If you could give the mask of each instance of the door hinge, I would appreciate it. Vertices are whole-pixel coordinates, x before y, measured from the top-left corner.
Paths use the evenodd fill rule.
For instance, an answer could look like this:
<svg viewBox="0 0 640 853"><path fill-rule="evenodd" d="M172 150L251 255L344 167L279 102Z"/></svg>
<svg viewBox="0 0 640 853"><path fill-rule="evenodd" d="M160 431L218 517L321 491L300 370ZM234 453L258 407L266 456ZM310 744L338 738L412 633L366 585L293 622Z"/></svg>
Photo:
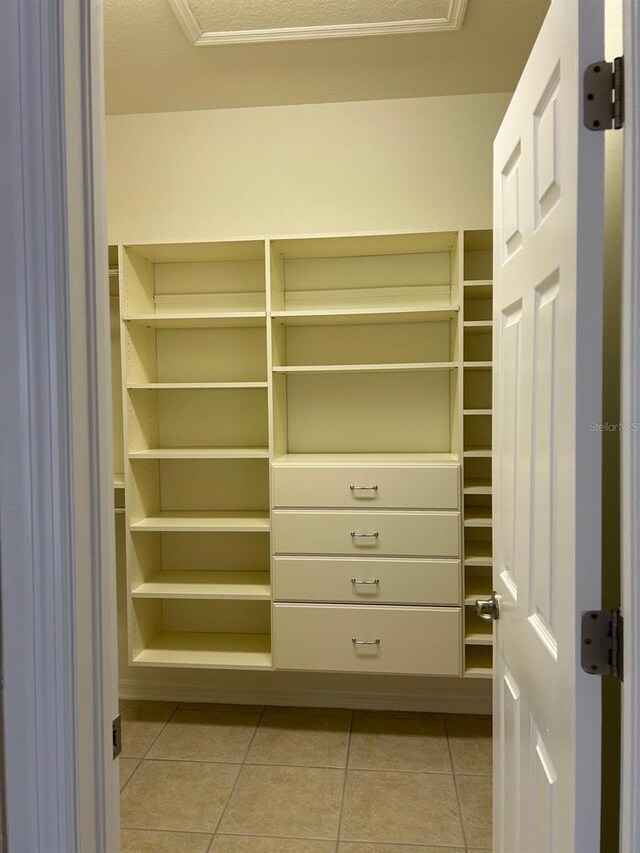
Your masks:
<svg viewBox="0 0 640 853"><path fill-rule="evenodd" d="M623 619L619 610L594 610L582 613L581 630L581 662L583 670L589 674L602 675L610 675L622 681Z"/></svg>
<svg viewBox="0 0 640 853"><path fill-rule="evenodd" d="M597 131L622 128L624 123L624 66L623 57L616 57L612 63L603 61L594 63L588 66L584 73L584 125L591 130Z"/></svg>
<svg viewBox="0 0 640 853"><path fill-rule="evenodd" d="M122 733L121 716L120 714L113 720L112 727L113 757L115 759L122 753Z"/></svg>

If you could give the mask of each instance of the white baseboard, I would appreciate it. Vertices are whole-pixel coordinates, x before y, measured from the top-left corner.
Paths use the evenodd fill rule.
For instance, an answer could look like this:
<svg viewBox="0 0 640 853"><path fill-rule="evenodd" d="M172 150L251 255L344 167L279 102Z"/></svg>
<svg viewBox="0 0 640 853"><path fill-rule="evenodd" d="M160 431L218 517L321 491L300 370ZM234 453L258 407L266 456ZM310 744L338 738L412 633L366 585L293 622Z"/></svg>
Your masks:
<svg viewBox="0 0 640 853"><path fill-rule="evenodd" d="M340 707L354 709L386 710L466 714L492 714L492 695L478 695L477 687L464 691L464 681L456 682L460 689L453 691L414 692L335 689L266 687L237 687L160 683L120 680L120 699L131 699L182 702L208 702L212 703L318 707Z"/></svg>

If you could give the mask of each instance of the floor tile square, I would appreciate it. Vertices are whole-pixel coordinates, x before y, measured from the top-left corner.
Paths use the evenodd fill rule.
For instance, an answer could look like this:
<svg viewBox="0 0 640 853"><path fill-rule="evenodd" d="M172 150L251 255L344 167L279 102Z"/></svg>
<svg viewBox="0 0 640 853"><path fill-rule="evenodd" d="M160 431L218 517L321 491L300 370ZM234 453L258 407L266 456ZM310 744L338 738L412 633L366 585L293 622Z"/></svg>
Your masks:
<svg viewBox="0 0 640 853"><path fill-rule="evenodd" d="M349 770L347 776L343 813L340 830L341 840L410 844L460 846L464 844L453 775Z"/></svg>
<svg viewBox="0 0 640 853"><path fill-rule="evenodd" d="M487 775L492 775L492 753L493 749L492 734L492 716L476 715L447 715L446 723L454 769L456 774Z"/></svg>
<svg viewBox="0 0 640 853"><path fill-rule="evenodd" d="M121 795L121 821L124 828L175 830L179 831L211 832L215 830L240 768L232 764L177 762L144 760L139 767Z"/></svg>
<svg viewBox="0 0 640 853"><path fill-rule="evenodd" d="M292 714L318 716L330 716L344 718L350 720L353 714L352 710L341 708L319 707L291 706L267 706L265 710L265 717L282 714Z"/></svg>
<svg viewBox="0 0 640 853"><path fill-rule="evenodd" d="M120 700L120 711L122 722L122 756L127 757L143 758L158 735L177 707L177 703L129 700Z"/></svg>
<svg viewBox="0 0 640 853"><path fill-rule="evenodd" d="M442 847L421 846L398 844L375 844L356 842L341 842L338 846L338 853L465 853L465 848Z"/></svg>
<svg viewBox="0 0 640 853"><path fill-rule="evenodd" d="M349 768L359 769L414 771L452 773L452 768L443 718L438 715L416 715L412 717L388 717L373 715L369 716L359 716L354 718L349 753Z"/></svg>
<svg viewBox="0 0 640 853"><path fill-rule="evenodd" d="M477 848L491 848L492 844L492 777L465 775L456 777L459 800L467 843Z"/></svg>
<svg viewBox="0 0 640 853"><path fill-rule="evenodd" d="M350 719L340 716L285 713L266 715L261 722L246 759L249 764L266 764L329 767L345 767L349 740Z"/></svg>
<svg viewBox="0 0 640 853"><path fill-rule="evenodd" d="M209 853L335 853L335 841L329 841L298 839L291 839L251 836L233 836L217 835Z"/></svg>
<svg viewBox="0 0 640 853"><path fill-rule="evenodd" d="M214 761L236 763L242 763L256 730L261 715L255 712L219 711L185 707L178 709L152 746L147 757L159 759L197 761Z"/></svg>
<svg viewBox="0 0 640 853"><path fill-rule="evenodd" d="M120 757L119 762L120 784L120 791L124 787L131 777L140 762L140 759L124 758Z"/></svg>
<svg viewBox="0 0 640 853"><path fill-rule="evenodd" d="M344 776L343 771L322 768L262 766L244 765L219 827L220 833L326 839L336 839L337 835Z"/></svg>
<svg viewBox="0 0 640 853"><path fill-rule="evenodd" d="M212 838L210 834L199 834L137 830L123 830L121 834L121 853L207 853Z"/></svg>

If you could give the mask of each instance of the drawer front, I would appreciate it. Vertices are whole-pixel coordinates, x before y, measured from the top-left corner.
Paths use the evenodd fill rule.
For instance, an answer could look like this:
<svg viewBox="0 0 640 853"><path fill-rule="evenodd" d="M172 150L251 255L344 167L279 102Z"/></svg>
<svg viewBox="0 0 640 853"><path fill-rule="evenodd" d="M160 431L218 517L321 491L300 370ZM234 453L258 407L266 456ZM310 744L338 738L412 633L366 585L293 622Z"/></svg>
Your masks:
<svg viewBox="0 0 640 853"><path fill-rule="evenodd" d="M439 467L324 466L303 466L273 468L274 505L284 507L370 508L443 509L455 510L459 508L459 466Z"/></svg>
<svg viewBox="0 0 640 853"><path fill-rule="evenodd" d="M275 668L283 670L318 670L338 672L389 673L457 676L461 674L461 609L455 608L385 607L276 604L274 610L274 642Z"/></svg>
<svg viewBox="0 0 640 853"><path fill-rule="evenodd" d="M460 562L455 560L424 560L412 559L396 560L355 558L339 559L328 557L275 557L273 564L274 598L281 601L336 602L354 604L387 604L460 605Z"/></svg>
<svg viewBox="0 0 640 853"><path fill-rule="evenodd" d="M279 510L272 514L274 554L284 554L386 556L408 556L459 557L460 523L460 513L405 512L407 513L316 511L299 512Z"/></svg>

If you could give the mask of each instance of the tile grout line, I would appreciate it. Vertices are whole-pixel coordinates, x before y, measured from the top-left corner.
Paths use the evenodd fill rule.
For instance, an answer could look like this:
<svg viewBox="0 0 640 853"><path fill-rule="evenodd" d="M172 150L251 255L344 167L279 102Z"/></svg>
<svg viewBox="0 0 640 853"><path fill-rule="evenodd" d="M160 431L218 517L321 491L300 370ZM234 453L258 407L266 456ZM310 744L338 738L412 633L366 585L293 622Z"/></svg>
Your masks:
<svg viewBox="0 0 640 853"><path fill-rule="evenodd" d="M162 726L158 733L149 746L146 752L141 757L131 756L119 756L122 758L136 759L138 762L136 767L120 790L120 796L131 781L143 762L146 758L153 746L177 711L181 704L176 702L176 706Z"/></svg>
<svg viewBox="0 0 640 853"><path fill-rule="evenodd" d="M257 723L246 750L242 761L239 765L239 770L229 793L226 799L215 827L213 831L213 835L211 843L207 853L212 850L222 820L236 788L246 762L247 757L259 730L265 715L267 706L263 706Z"/></svg>
<svg viewBox="0 0 640 853"><path fill-rule="evenodd" d="M468 850L469 845L467 839L467 835L463 817L454 763L450 740L449 727L446 714L443 716L448 750L451 763L452 772L458 810L459 819L462 832L463 844L465 850Z"/></svg>
<svg viewBox="0 0 640 853"><path fill-rule="evenodd" d="M343 819L344 806L346 795L347 777L349 766L349 759L352 739L354 719L354 712L352 709L351 712L349 727L347 749L345 760L345 766L343 780L342 794L337 826L337 833L335 851L338 853L340 843L341 827L342 817Z"/></svg>

